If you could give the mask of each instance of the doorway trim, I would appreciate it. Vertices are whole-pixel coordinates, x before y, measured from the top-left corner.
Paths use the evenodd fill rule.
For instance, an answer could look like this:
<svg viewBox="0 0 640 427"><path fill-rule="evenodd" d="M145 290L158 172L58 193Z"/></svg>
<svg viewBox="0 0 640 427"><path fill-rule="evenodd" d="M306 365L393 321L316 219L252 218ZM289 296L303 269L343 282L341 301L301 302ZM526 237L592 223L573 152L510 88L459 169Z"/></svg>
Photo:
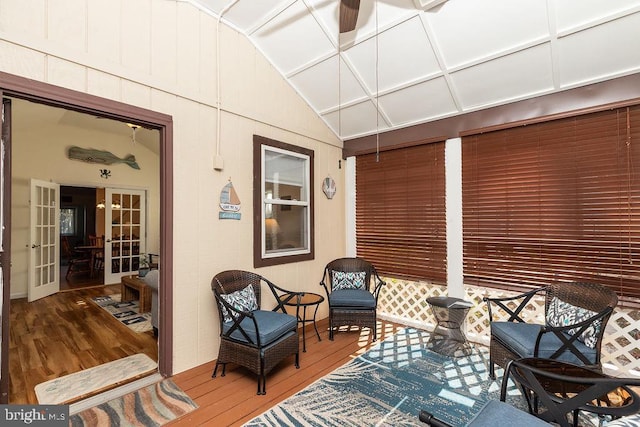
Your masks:
<svg viewBox="0 0 640 427"><path fill-rule="evenodd" d="M126 122L134 122L159 131L160 144L160 262L162 273L160 278L159 349L158 371L163 377L171 376L173 372L173 311L172 307L173 293L173 125L172 116L119 102L6 73L0 71L0 95L17 98L52 106ZM4 286L4 302L2 308L2 334L8 333L10 300L10 274L6 271ZM8 382L8 340L2 340L2 362L1 383ZM10 230L11 221L10 214L5 223L6 230ZM10 247L7 247L4 255L10 260L11 256ZM6 152L10 152L10 141ZM10 156L6 161L10 166ZM8 180L4 184L10 188ZM8 238L5 243L10 243Z"/></svg>

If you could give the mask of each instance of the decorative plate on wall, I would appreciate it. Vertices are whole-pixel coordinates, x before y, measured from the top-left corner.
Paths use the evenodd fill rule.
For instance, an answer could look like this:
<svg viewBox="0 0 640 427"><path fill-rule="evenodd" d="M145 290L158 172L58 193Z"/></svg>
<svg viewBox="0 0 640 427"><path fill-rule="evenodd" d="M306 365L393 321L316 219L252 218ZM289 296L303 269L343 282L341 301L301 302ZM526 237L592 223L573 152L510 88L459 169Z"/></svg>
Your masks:
<svg viewBox="0 0 640 427"><path fill-rule="evenodd" d="M328 199L332 199L336 192L336 185L334 180L330 177L326 177L323 181L323 184L322 188L324 193Z"/></svg>

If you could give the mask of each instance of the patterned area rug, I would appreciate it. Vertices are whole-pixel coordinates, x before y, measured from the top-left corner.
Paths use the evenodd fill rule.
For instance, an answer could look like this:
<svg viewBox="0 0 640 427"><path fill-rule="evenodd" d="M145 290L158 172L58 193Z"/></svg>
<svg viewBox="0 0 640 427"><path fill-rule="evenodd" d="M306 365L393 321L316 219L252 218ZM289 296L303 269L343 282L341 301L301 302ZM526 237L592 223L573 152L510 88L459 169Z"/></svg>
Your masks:
<svg viewBox="0 0 640 427"><path fill-rule="evenodd" d="M406 328L345 365L317 381L245 425L250 426L372 426L377 425L400 426L421 426L417 416L420 410L425 409L433 413L439 418L453 425L463 425L490 399L499 398L500 382L488 380L488 350L475 348L470 356L451 358L428 350L430 333L412 328ZM518 400L522 400L518 391L514 385L508 392Z"/></svg>
<svg viewBox="0 0 640 427"><path fill-rule="evenodd" d="M132 426L161 426L197 408L197 404L188 396L169 378L160 382L113 400L70 416L70 427L119 426L123 427Z"/></svg>
<svg viewBox="0 0 640 427"><path fill-rule="evenodd" d="M471 346L471 353L460 357L450 357L428 350L433 343L428 332L408 327L381 343L247 423L246 426L316 426L320 427L367 426L425 426L418 419L419 410L425 409L440 419L454 426L465 425L482 407L486 401L493 399L499 400L503 370L496 367L496 381L489 380L489 350L482 346ZM526 411L527 405L515 383L509 383L506 402ZM597 416L583 416L578 423L582 426L599 426ZM496 420L496 425L509 424L508 420Z"/></svg>
<svg viewBox="0 0 640 427"><path fill-rule="evenodd" d="M424 409L452 425L464 425L489 399L499 399L502 370L496 369L497 381L491 381L488 376L488 350L484 347L473 347L471 355L453 358L428 350L430 333L408 327L368 351L247 423L246 426L413 426L425 426L418 419L419 410ZM513 382L508 389L507 402L525 410L527 405Z"/></svg>
<svg viewBox="0 0 640 427"><path fill-rule="evenodd" d="M41 383L35 386L35 393L40 404L60 404L70 402L94 392L106 389L122 382L153 371L157 370L157 363L144 354L137 354L130 356Z"/></svg>
<svg viewBox="0 0 640 427"><path fill-rule="evenodd" d="M139 304L138 300L121 302L121 294L114 294L112 295L102 296L91 298L94 302L109 313L123 324L136 332L141 333L152 330L151 319L151 313L139 313Z"/></svg>

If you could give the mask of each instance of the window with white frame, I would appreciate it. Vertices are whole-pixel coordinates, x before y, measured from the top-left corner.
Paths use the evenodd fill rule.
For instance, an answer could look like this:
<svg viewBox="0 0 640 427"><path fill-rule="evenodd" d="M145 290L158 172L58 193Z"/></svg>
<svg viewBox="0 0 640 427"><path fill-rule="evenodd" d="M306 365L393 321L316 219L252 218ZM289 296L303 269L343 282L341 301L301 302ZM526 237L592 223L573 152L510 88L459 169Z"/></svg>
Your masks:
<svg viewBox="0 0 640 427"><path fill-rule="evenodd" d="M77 233L77 226L78 216L76 207L67 207L61 209L60 214L60 235L65 236L75 236Z"/></svg>
<svg viewBox="0 0 640 427"><path fill-rule="evenodd" d="M313 220L313 151L255 135L254 142L254 264L257 267L314 259Z"/></svg>

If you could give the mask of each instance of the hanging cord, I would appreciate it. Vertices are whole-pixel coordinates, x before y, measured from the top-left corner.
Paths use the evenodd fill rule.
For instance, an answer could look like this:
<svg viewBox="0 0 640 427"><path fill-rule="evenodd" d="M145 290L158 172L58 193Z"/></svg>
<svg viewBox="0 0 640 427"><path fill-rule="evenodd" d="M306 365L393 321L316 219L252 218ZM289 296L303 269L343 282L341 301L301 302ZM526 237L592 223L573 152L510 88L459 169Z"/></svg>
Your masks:
<svg viewBox="0 0 640 427"><path fill-rule="evenodd" d="M376 92L376 162L379 162L379 69L379 49L378 40L379 36L378 29L378 1L376 0L375 5L375 24L376 28L375 47L376 51L375 66Z"/></svg>
<svg viewBox="0 0 640 427"><path fill-rule="evenodd" d="M216 103L217 112L216 121L216 148L215 153L216 161L219 159L220 153L221 118L221 96L220 92L221 88L220 81L220 22L224 14L239 1L238 0L234 0L222 9L218 16L216 27L216 98L217 96Z"/></svg>
<svg viewBox="0 0 640 427"><path fill-rule="evenodd" d="M337 44L337 50L338 72L338 109L339 127L338 131L339 133L339 137L342 141L342 128L341 105L341 52L340 33L338 33Z"/></svg>
<svg viewBox="0 0 640 427"><path fill-rule="evenodd" d="M630 108L626 107L626 146L627 168L627 195L628 227L628 255L629 265L633 264L632 253L632 203L632 187L631 182L632 178L631 145L631 138Z"/></svg>

